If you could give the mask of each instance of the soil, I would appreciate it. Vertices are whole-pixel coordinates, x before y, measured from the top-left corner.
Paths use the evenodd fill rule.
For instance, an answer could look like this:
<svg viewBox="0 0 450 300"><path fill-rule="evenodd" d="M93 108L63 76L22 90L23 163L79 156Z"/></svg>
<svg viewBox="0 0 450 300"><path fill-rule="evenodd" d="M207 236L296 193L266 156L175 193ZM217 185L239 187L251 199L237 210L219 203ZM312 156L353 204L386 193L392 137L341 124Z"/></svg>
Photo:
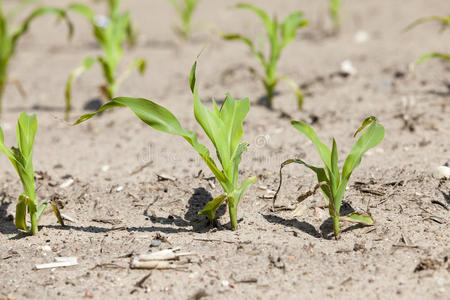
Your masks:
<svg viewBox="0 0 450 300"><path fill-rule="evenodd" d="M279 66L279 73L289 76L301 85L305 96L304 110L297 111L294 93L281 81L272 111L257 103L264 94L263 86L247 69L261 69L244 44L220 40L216 32L240 32L262 41L264 32L259 19L249 12L230 8L238 1L202 1L194 18L197 28L190 42L182 41L172 30L177 17L166 0L126 0L122 8L130 10L140 34L138 45L125 53L123 65L139 56L148 60L148 70L144 77L134 74L121 86L120 95L143 97L156 101L173 111L184 127L199 132L201 142L208 143L194 119L187 75L196 55L207 45L199 61L197 76L201 98L210 105L212 96L221 101L228 90L235 98L250 97L253 105L244 126L244 139L250 143L249 151L243 156L241 179L255 174L259 180L247 192L238 209L239 229L231 232L225 206L218 211L217 225L211 226L205 217L196 215L206 202L222 193L219 183L210 179L211 173L184 140L152 130L126 109L116 109L79 126L71 127L63 121L64 105L63 90L68 73L87 56L99 53L87 22L73 15L76 31L71 43L66 42L67 29L49 16L38 19L21 41L10 70L11 76L20 80L28 95L24 98L10 85L5 94L5 111L0 122L8 145L15 144L15 124L20 111L37 112L39 122L34 157L39 199L57 199L64 214L76 219L61 228L50 211L41 219L39 236L31 236L17 232L13 222L16 200L23 189L14 169L3 155L0 160L0 299L116 298L139 299L324 299L448 299L450 290L450 228L449 223L450 181L438 178L436 167L450 164L450 64L437 60L431 60L417 67L414 73L407 72L409 63L430 50L450 53L449 31L439 34L437 24L425 24L403 34L402 29L416 18L448 12L448 0L389 0L343 1L341 35L331 36L326 1L289 0L277 1L250 1L283 18L293 10L301 9L310 23L284 51ZM318 166L320 162L313 145L289 124L292 119L309 122L327 144L336 137L341 165L354 142L352 135L363 119L374 114L386 129L385 141L365 155L360 166L353 174L344 198L344 208L370 212L376 221L376 226L364 227L343 223L340 241L334 240L325 198L318 193L302 203L301 213L293 218L292 211L271 212L271 192L277 189L279 164L286 159L298 157ZM313 188L316 176L305 168L293 164L285 169L278 205L296 206L296 196ZM169 270L139 270L130 268L130 256L175 247L195 254L176 262L177 268ZM72 121L84 112L88 102L99 97L98 87L102 82L99 66L79 78L74 87ZM36 270L35 264L53 262L57 256L76 256L79 264L72 267ZM348 58L359 72L351 77L340 74L340 63ZM356 32L363 30L370 36L366 42L355 42ZM7 11L15 1L4 1ZM42 3L58 5L61 1L51 0ZM103 4L94 4L96 10L103 11Z"/></svg>

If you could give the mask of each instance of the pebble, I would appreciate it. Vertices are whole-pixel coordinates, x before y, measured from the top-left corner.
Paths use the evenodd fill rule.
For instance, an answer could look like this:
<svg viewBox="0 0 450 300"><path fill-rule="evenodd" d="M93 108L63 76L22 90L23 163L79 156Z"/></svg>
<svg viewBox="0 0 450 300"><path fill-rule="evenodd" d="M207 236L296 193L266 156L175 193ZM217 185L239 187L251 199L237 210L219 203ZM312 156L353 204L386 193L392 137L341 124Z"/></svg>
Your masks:
<svg viewBox="0 0 450 300"><path fill-rule="evenodd" d="M450 179L450 167L444 166L441 166L437 167L437 170L439 178L443 178Z"/></svg>
<svg viewBox="0 0 450 300"><path fill-rule="evenodd" d="M360 31L357 31L354 37L354 42L357 43L363 43L367 42L370 38L370 36L368 32L363 30L358 30Z"/></svg>
<svg viewBox="0 0 450 300"><path fill-rule="evenodd" d="M74 180L71 178L67 180L62 183L59 187L62 188L66 188L73 184Z"/></svg>
<svg viewBox="0 0 450 300"><path fill-rule="evenodd" d="M151 243L151 247L159 247L161 244L161 240L152 240Z"/></svg>
<svg viewBox="0 0 450 300"><path fill-rule="evenodd" d="M357 70L354 66L351 61L347 59L347 60L342 61L340 66L341 72L343 72L345 74L352 76L352 75L356 75L357 71Z"/></svg>

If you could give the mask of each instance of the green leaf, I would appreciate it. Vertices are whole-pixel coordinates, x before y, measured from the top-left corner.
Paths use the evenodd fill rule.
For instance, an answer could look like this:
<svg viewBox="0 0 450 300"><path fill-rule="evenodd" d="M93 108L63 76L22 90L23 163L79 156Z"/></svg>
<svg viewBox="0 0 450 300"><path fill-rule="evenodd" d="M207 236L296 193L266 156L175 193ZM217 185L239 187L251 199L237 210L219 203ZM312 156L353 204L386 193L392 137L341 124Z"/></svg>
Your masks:
<svg viewBox="0 0 450 300"><path fill-rule="evenodd" d="M336 33L339 31L340 25L340 14L341 0L330 0L330 9L329 9L332 20L333 20L335 33Z"/></svg>
<svg viewBox="0 0 450 300"><path fill-rule="evenodd" d="M21 230L28 231L26 225L26 215L27 201L30 199L25 194L21 194L18 199L18 202L16 206L16 211L15 220L16 228Z"/></svg>
<svg viewBox="0 0 450 300"><path fill-rule="evenodd" d="M406 27L403 31L407 31L419 25L427 22L434 21L441 22L443 28L447 26L450 26L450 15L449 17L439 16L429 16L431 17L427 17L421 18L415 21Z"/></svg>
<svg viewBox="0 0 450 300"><path fill-rule="evenodd" d="M195 61L191 68L189 76L189 82L191 91L193 94L196 88L196 71L197 61Z"/></svg>
<svg viewBox="0 0 450 300"><path fill-rule="evenodd" d="M286 76L280 76L280 79L284 81L292 88L296 95L297 99L297 106L300 111L303 107L303 95L297 84L296 85L295 81L290 78Z"/></svg>
<svg viewBox="0 0 450 300"><path fill-rule="evenodd" d="M243 135L243 123L250 109L250 102L248 98L240 100L236 100L232 98L230 94L227 93L226 97L222 106L220 110L220 118L224 123L226 127L226 136L222 137L223 141L222 142L227 145L230 149L230 159L233 154L239 145Z"/></svg>
<svg viewBox="0 0 450 300"><path fill-rule="evenodd" d="M77 4L71 4L67 9L75 12L85 17L90 21L88 22L94 23L94 20L95 14L91 8L83 4L75 3Z"/></svg>
<svg viewBox="0 0 450 300"><path fill-rule="evenodd" d="M375 223L374 219L369 215L365 214L360 214L355 212L349 215L338 218L343 221L347 221L355 223L358 223L366 225L374 225Z"/></svg>
<svg viewBox="0 0 450 300"><path fill-rule="evenodd" d="M308 23L307 21L303 19L302 12L298 11L287 16L283 23L281 25L281 32L283 41L282 43L282 47L284 47L295 39L296 33L297 30L302 27L306 26Z"/></svg>
<svg viewBox="0 0 450 300"><path fill-rule="evenodd" d="M340 176L338 164L338 151L335 139L333 138L332 152L331 155L331 170L330 174L332 191L336 191L339 185L340 181Z"/></svg>
<svg viewBox="0 0 450 300"><path fill-rule="evenodd" d="M325 166L328 170L331 170L331 152L329 148L324 144L320 141L316 133L310 126L303 122L297 121L291 121L292 126L302 133L309 139L312 141L315 146L318 153Z"/></svg>
<svg viewBox="0 0 450 300"><path fill-rule="evenodd" d="M137 70L141 75L145 72L146 68L146 60L144 59L135 59L115 82L115 86L117 87L127 78L128 78L131 73L134 69L138 69Z"/></svg>
<svg viewBox="0 0 450 300"><path fill-rule="evenodd" d="M107 60L102 57L98 57L98 60L102 66L103 73L104 77L109 85L110 85L114 84L115 80L114 73L115 75L115 68L113 62L112 64L110 60Z"/></svg>
<svg viewBox="0 0 450 300"><path fill-rule="evenodd" d="M236 5L237 8L249 9L255 13L260 17L263 22L267 32L270 37L273 37L274 33L274 24L270 17L261 9L252 5L244 3L241 3Z"/></svg>
<svg viewBox="0 0 450 300"><path fill-rule="evenodd" d="M384 127L380 125L375 121L377 120L373 117L374 118L371 122L369 126L366 130L360 137L355 144L351 150L344 163L342 171L342 180L348 181L354 169L358 167L365 152L381 143L384 137L385 131ZM367 121L367 119L363 123L363 127Z"/></svg>
<svg viewBox="0 0 450 300"><path fill-rule="evenodd" d="M255 177L250 177L246 179L245 179L238 188L233 191L232 196L232 201L234 201L234 206L236 206L237 207L245 192L249 187L257 181L257 178ZM227 200L230 201L230 199Z"/></svg>
<svg viewBox="0 0 450 300"><path fill-rule="evenodd" d="M67 17L65 10L53 7L40 7L33 11L24 21L15 32L11 35L11 43L13 48L15 48L17 41L22 35L28 31L31 22L36 18L42 15L49 14L54 14L61 18L65 20L67 25L69 29L69 39L73 33L73 25ZM11 52L14 53L14 50Z"/></svg>
<svg viewBox="0 0 450 300"><path fill-rule="evenodd" d="M28 115L24 112L22 112L18 120L17 129L16 131L18 144L20 152L25 162L31 161L34 141L38 126L37 119L36 115Z"/></svg>
<svg viewBox="0 0 450 300"><path fill-rule="evenodd" d="M66 83L65 94L66 107L65 112L66 110L66 115L65 117L67 122L71 108L71 95L72 85L74 81L86 71L90 69L97 60L91 57L87 57L83 60L82 64L71 72Z"/></svg>
<svg viewBox="0 0 450 300"><path fill-rule="evenodd" d="M232 163L232 177L231 181L233 186L237 186L238 177L239 173L239 165L241 161L241 157L243 152L247 151L247 149L248 143L241 143L235 150L231 159Z"/></svg>
<svg viewBox="0 0 450 300"><path fill-rule="evenodd" d="M8 149L4 143L4 136L1 126L0 129L0 152L5 154L13 164L17 163L16 159L13 153Z"/></svg>
<svg viewBox="0 0 450 300"><path fill-rule="evenodd" d="M252 53L260 62L264 67L266 64L266 60L265 62L264 56L261 52L256 50L252 41L247 37L243 36L239 34L225 34L227 35L222 35L222 38L226 40L236 40L241 41L247 45Z"/></svg>
<svg viewBox="0 0 450 300"><path fill-rule="evenodd" d="M243 133L242 125L245 118L249 111L250 106L250 102L248 98L241 100L235 100L228 93L224 102L219 112L219 110L214 100L213 103L213 110L209 110L206 106L201 103L196 85L196 79L195 75L196 69L196 63L194 63L190 73L190 84L194 99L194 114L197 121L201 126L217 150L217 154L222 166L228 182L232 182L233 174L233 170L232 157L241 140ZM233 187L228 187L224 190L228 193L232 191Z"/></svg>
<svg viewBox="0 0 450 300"><path fill-rule="evenodd" d="M58 222L59 222L61 226L65 226L64 221L60 212L56 205L53 203L51 203L52 208L54 213L56 217Z"/></svg>
<svg viewBox="0 0 450 300"><path fill-rule="evenodd" d="M330 180L326 174L325 169L321 168L315 167L304 162L303 160L299 159L288 159L281 164L279 172L280 179L279 181L279 185L273 199L273 207L275 204L275 202L278 196L282 183L282 169L286 166L293 163L300 164L305 166L315 172L319 183L322 182L327 182L331 187ZM333 199L333 195L329 193L331 192L330 191L328 187L321 185L321 189L324 195L328 201L332 201L329 199Z"/></svg>
<svg viewBox="0 0 450 300"><path fill-rule="evenodd" d="M206 204L202 211L198 212L199 215L206 215L210 221L213 221L214 219L216 210L226 201L228 197L226 194L223 194L215 198Z"/></svg>
<svg viewBox="0 0 450 300"><path fill-rule="evenodd" d="M437 58L450 61L450 54L436 53L429 53L420 57L420 58L416 60L416 64L420 64L424 62L429 59L433 58Z"/></svg>
<svg viewBox="0 0 450 300"><path fill-rule="evenodd" d="M221 183L228 184L228 180L218 168L210 156L209 150L197 141L197 136L194 132L183 129L175 116L165 108L149 100L141 98L133 98L119 97L113 99L101 107L97 112L86 114L80 117L74 124L75 125L79 124L93 117L103 111L116 107L128 107L144 122L148 125L157 130L171 134L182 136L187 140L206 162L208 166L216 177Z"/></svg>
<svg viewBox="0 0 450 300"><path fill-rule="evenodd" d="M357 130L354 134L353 137L356 137L356 135L369 125L374 122L376 121L376 117L372 116L367 117L365 120L364 120L362 124Z"/></svg>
<svg viewBox="0 0 450 300"><path fill-rule="evenodd" d="M48 201L46 201L42 203L38 206L36 213L37 222L39 223L43 213L47 207L48 205Z"/></svg>

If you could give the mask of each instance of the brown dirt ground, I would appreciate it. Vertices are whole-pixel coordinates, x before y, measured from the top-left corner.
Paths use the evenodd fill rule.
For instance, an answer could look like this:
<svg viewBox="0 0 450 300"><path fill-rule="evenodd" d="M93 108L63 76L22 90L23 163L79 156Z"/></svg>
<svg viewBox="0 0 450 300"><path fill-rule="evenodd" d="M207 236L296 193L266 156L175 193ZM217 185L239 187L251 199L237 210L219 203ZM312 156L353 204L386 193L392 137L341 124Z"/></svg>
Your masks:
<svg viewBox="0 0 450 300"><path fill-rule="evenodd" d="M435 60L419 66L414 75L406 72L408 64L426 51L450 52L449 31L439 36L436 24L427 24L403 34L402 29L415 18L448 12L448 0L389 0L343 1L343 29L338 38L325 35L330 28L325 1L269 0L249 1L283 17L293 10L302 9L311 23L283 53L278 70L301 84L306 95L304 111L295 111L295 99L288 87L280 83L273 112L256 104L264 92L261 85L248 71L248 66L259 67L245 45L221 40L210 31L245 32L255 38L263 38L260 21L249 12L229 9L236 1L203 0L194 18L198 28L192 42L182 42L171 30L176 16L166 0L126 0L122 5L131 11L140 35L138 46L125 54L125 61L141 56L148 60L148 71L144 77L133 75L121 86L120 95L145 97L157 101L172 110L186 128L201 132L192 115L192 101L187 82L187 73L198 52L207 45L199 63L198 78L200 93L206 102L214 96L221 100L228 90L235 98L250 97L253 106L245 124L245 139L251 144L242 161L242 177L256 174L260 180L249 189L239 208L240 228L234 232L229 229L226 208L219 209L218 228L209 227L205 218L196 214L209 199L222 193L219 184L205 180L211 174L189 146L181 139L151 130L125 109L113 111L77 127L70 127L63 122L63 91L68 72L79 64L84 56L99 53L84 19L73 17L77 31L70 45L66 41L66 28L56 25L52 17L40 18L20 44L9 74L21 80L28 95L24 100L11 85L5 93L6 111L0 122L9 146L14 142L15 123L20 111L37 112L39 121L34 158L40 200L59 195L65 213L77 220L61 228L50 213L44 216L38 237L17 233L12 220L21 185L12 167L4 156L0 157L0 298L30 299L80 298L223 299L321 298L386 299L448 299L450 287L449 181L440 180L434 175L436 167L450 163L450 64ZM367 153L360 167L354 172L345 197L346 206L370 211L378 223L373 228L343 224L344 231L339 241L330 238L330 225L324 198L318 194L305 201L303 215L292 218L290 212L270 212L271 200L263 198L267 191L277 189L279 163L290 157L301 157L312 163L319 164L313 145L290 126L289 119L315 121L313 126L327 143L336 137L342 163L353 142L352 133L367 115L376 115L387 131L384 143ZM182 261L183 270L134 270L129 268L129 258L120 258L133 253L145 253L172 247L198 254ZM293 204L297 195L313 187L315 178L307 169L291 165L285 169L286 179L280 195L280 204ZM83 113L85 102L98 96L97 86L101 83L100 68L94 68L75 84L73 118ZM77 266L52 270L33 270L36 263L52 262L55 256L76 256L80 262ZM344 59L350 59L358 70L358 75L345 78L335 75ZM354 43L354 36L358 30L365 30L371 37L366 43ZM176 181L158 181L157 173L171 175ZM65 189L58 186L72 177L75 183ZM162 240L161 246L151 248L151 241ZM150 272L150 277L138 286L138 282ZM43 1L56 6L60 1ZM4 1L7 10L13 1ZM424 270L415 272L419 264Z"/></svg>

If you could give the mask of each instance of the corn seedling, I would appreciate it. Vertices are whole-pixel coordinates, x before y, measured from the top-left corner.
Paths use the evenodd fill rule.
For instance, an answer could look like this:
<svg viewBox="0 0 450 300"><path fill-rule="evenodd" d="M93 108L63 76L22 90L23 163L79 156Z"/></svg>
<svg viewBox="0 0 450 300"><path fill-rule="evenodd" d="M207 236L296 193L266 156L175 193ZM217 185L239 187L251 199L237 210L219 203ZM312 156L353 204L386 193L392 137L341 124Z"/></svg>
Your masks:
<svg viewBox="0 0 450 300"><path fill-rule="evenodd" d="M94 35L103 50L103 55L96 58L90 57L86 57L80 66L73 70L68 79L66 85L65 93L66 105L66 121L69 117L71 106L71 92L73 81L82 74L93 66L97 61L101 66L106 83L101 89L104 97L109 100L114 97L120 85L130 74L136 68L142 75L146 67L146 61L143 59L135 59L121 75L117 76L117 68L121 60L123 53L123 45L126 40L132 39L132 29L129 12L119 13L119 0L108 0L109 6L109 16L96 16L91 8L82 4L73 4L69 6L69 10L76 12L87 18L92 26Z"/></svg>
<svg viewBox="0 0 450 300"><path fill-rule="evenodd" d="M446 16L429 16L431 17L427 17L421 18L412 23L405 28L405 31L409 30L419 25L427 22L431 22L435 21L441 23L440 33L444 32L446 29L450 27L450 16L444 17ZM423 63L425 61L431 58L437 58L450 61L450 54L447 54L435 52L431 52L424 55L417 59L415 62L417 64Z"/></svg>
<svg viewBox="0 0 450 300"><path fill-rule="evenodd" d="M283 162L280 168L280 181L279 186L273 200L274 205L281 187L282 179L282 169L287 165L294 163L304 165L316 173L318 182L313 191L299 197L297 201L301 202L313 194L320 188L329 203L329 212L333 222L334 235L337 239L340 233L339 220L345 220L370 225L374 224L374 221L370 215L362 214L355 212L347 216L341 217L340 212L342 201L347 185L353 170L358 167L365 152L376 146L383 140L385 132L384 127L376 122L376 118L371 116L365 119L361 126L354 135L355 136L361 131L368 126L367 130L363 132L351 150L345 161L341 172L339 171L338 162L338 151L335 139L334 138L331 150L319 140L315 131L305 123L296 121L290 122L296 129L302 133L314 144L319 155L324 164L324 168L312 166L300 159L290 159Z"/></svg>
<svg viewBox="0 0 450 300"><path fill-rule="evenodd" d="M329 10L330 16L333 22L333 28L334 34L338 34L340 30L341 22L340 16L341 4L341 0L329 0Z"/></svg>
<svg viewBox="0 0 450 300"><path fill-rule="evenodd" d="M0 152L5 154L11 162L16 170L19 176L23 186L24 192L19 196L16 208L15 222L16 228L27 232L31 230L32 234L37 234L39 221L49 202L44 202L39 205L37 200L32 159L34 141L38 126L36 115L28 115L23 112L18 119L17 128L16 132L17 136L18 147L12 147L10 151L4 144L4 135L0 126ZM61 225L65 225L64 224L58 209L53 203L51 203L54 212ZM30 216L31 222L31 228L26 225L26 215L27 209Z"/></svg>
<svg viewBox="0 0 450 300"><path fill-rule="evenodd" d="M19 40L28 30L32 21L40 16L48 14L53 14L65 20L69 28L69 37L72 32L72 25L68 19L64 10L53 7L39 7L32 11L18 26L14 26L11 24L16 13L22 9L30 1L24 1L19 4L20 5L8 14L4 13L2 1L0 0L0 115L2 112L2 98L7 82L15 82L8 77L8 70L9 64L17 49L17 44Z"/></svg>
<svg viewBox="0 0 450 300"><path fill-rule="evenodd" d="M223 194L210 201L199 214L205 215L213 222L216 210L225 202L228 204L231 226L233 230L237 228L237 207L244 193L250 185L257 181L256 177L251 177L238 184L239 166L243 152L247 150L248 143L240 141L243 135L243 122L250 108L250 102L248 98L241 100L235 100L228 93L220 110L213 100L213 110L209 110L206 106L201 103L198 93L196 82L196 63L194 63L190 75L190 86L193 96L195 118L211 141L215 148L222 170L218 166L210 155L208 148L198 142L197 135L193 132L182 128L177 118L167 109L151 101L140 98L129 98L121 97L115 98L101 107L97 112L81 116L75 124L81 123L101 112L116 107L128 107L146 124L157 130L183 137L199 154L206 163L224 190Z"/></svg>
<svg viewBox="0 0 450 300"><path fill-rule="evenodd" d="M202 0L169 0L174 7L181 21L179 27L177 27L177 30L184 39L189 39L191 32L192 28L192 24L191 20L194 12L198 4Z"/></svg>
<svg viewBox="0 0 450 300"><path fill-rule="evenodd" d="M237 8L247 9L257 14L261 19L265 27L269 44L269 55L265 56L263 52L257 49L250 38L237 34L228 34L221 36L227 40L237 40L241 41L247 45L254 56L258 59L264 70L264 74L261 78L265 88L267 96L267 106L271 109L275 90L277 84L280 79L285 80L294 90L297 96L298 108L301 109L303 105L303 96L297 85L293 80L285 76L278 76L277 71L278 62L283 49L294 40L298 29L307 25L307 21L303 17L300 11L295 12L286 17L280 24L275 16L272 20L265 11L249 4L237 4Z"/></svg>

